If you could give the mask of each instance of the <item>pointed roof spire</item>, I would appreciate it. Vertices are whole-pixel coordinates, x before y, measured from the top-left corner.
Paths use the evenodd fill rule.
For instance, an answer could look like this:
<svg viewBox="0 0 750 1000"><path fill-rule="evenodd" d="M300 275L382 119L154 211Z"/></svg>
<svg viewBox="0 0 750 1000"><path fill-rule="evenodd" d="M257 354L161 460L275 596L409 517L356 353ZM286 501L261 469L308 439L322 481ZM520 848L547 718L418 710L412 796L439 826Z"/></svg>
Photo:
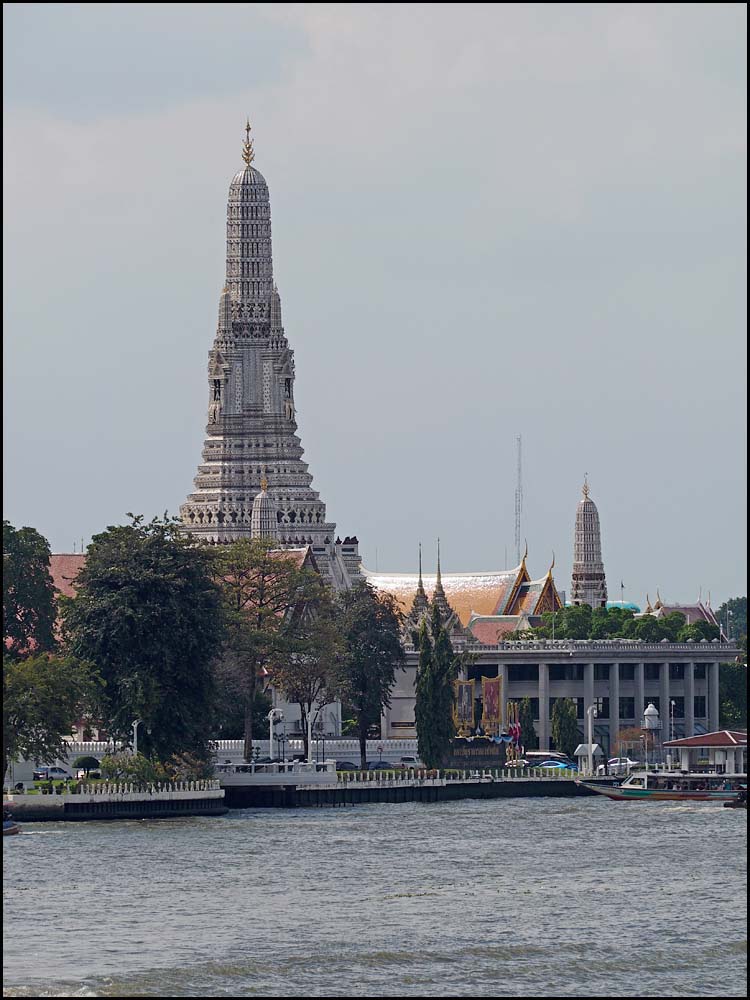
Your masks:
<svg viewBox="0 0 750 1000"><path fill-rule="evenodd" d="M552 561L547 574L548 577L551 577L553 568L554 568L555 564L555 554L553 549L552 551Z"/></svg>
<svg viewBox="0 0 750 1000"><path fill-rule="evenodd" d="M647 593L646 598L647 596L645 612L643 613L648 613L648 614L652 613L653 609L650 603L649 595Z"/></svg>
<svg viewBox="0 0 750 1000"><path fill-rule="evenodd" d="M524 539L525 547L523 556L521 562L521 566L525 566L526 560L528 556L528 544L527 539Z"/></svg>
<svg viewBox="0 0 750 1000"><path fill-rule="evenodd" d="M663 607L663 602L662 602L660 597L659 588L657 588L657 599L654 606L654 609L657 610Z"/></svg>
<svg viewBox="0 0 750 1000"><path fill-rule="evenodd" d="M425 594L422 575L422 556L421 541L419 544L419 573L418 586L417 593L423 595Z"/></svg>
<svg viewBox="0 0 750 1000"><path fill-rule="evenodd" d="M254 155L253 143L250 138L251 126L248 118L245 125L246 138L243 144L242 153L242 157L246 165L249 166L254 159Z"/></svg>
<svg viewBox="0 0 750 1000"><path fill-rule="evenodd" d="M590 488L588 482L587 471L584 476L584 483L582 489L583 499L588 500L590 496Z"/></svg>
<svg viewBox="0 0 750 1000"><path fill-rule="evenodd" d="M263 464L261 472L260 484L260 488L262 492L266 492L268 488L268 484L266 468Z"/></svg>

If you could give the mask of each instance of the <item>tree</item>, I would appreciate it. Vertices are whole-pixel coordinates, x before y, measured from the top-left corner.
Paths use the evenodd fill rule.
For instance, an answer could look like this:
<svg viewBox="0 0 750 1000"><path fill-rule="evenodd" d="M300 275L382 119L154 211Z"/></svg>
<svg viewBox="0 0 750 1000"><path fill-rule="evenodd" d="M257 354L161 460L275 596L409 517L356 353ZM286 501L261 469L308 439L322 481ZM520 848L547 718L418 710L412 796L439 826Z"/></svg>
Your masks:
<svg viewBox="0 0 750 1000"><path fill-rule="evenodd" d="M639 727L624 727L619 730L614 748L614 754L621 756L631 757L637 754L639 758L642 754L645 743L646 734Z"/></svg>
<svg viewBox="0 0 750 1000"><path fill-rule="evenodd" d="M741 640L743 636L747 636L747 596L733 598L723 603L715 613L715 617L726 631L728 626L729 635L733 641Z"/></svg>
<svg viewBox="0 0 750 1000"><path fill-rule="evenodd" d="M592 608L586 604L571 606L565 609L564 621L565 625L565 634L562 638L571 639L587 639L591 633L592 623Z"/></svg>
<svg viewBox="0 0 750 1000"><path fill-rule="evenodd" d="M335 698L335 664L341 653L341 641L334 617L333 606L326 590L321 586L320 593L305 609L294 629L294 637L292 646L281 659L271 666L270 675L273 686L283 694L287 701L299 705L305 757L309 761L311 751L309 739L321 708Z"/></svg>
<svg viewBox="0 0 750 1000"><path fill-rule="evenodd" d="M306 608L324 598L324 583L316 572L299 564L295 554L274 548L274 543L267 539L243 539L217 550L214 561L214 579L221 592L226 624L226 633L222 656L222 674L235 687L244 708L244 760L251 761L252 753L254 704L259 678L289 662L304 643Z"/></svg>
<svg viewBox="0 0 750 1000"><path fill-rule="evenodd" d="M738 729L747 727L747 663L721 663L719 669L719 678L720 728Z"/></svg>
<svg viewBox="0 0 750 1000"><path fill-rule="evenodd" d="M522 747L527 750L535 749L538 744L530 698L526 697L521 700L519 708L519 721L521 729L521 733L520 738Z"/></svg>
<svg viewBox="0 0 750 1000"><path fill-rule="evenodd" d="M111 527L95 537L88 549L86 564L78 575L76 597L62 600L65 634L71 653L96 665L106 684L102 708L108 731L116 737L129 739L135 719L142 723L138 732L139 749L162 760L182 750L206 756L211 723L213 689L212 664L223 639L223 623L219 592L211 579L209 550L194 545L173 520L166 518L144 523L142 516L131 516L131 525Z"/></svg>
<svg viewBox="0 0 750 1000"><path fill-rule="evenodd" d="M557 750L572 756L580 741L580 736L578 728L576 706L574 700L567 698L559 698L555 700L550 725L551 734Z"/></svg>
<svg viewBox="0 0 750 1000"><path fill-rule="evenodd" d="M47 540L32 527L17 529L4 519L3 524L3 625L5 654L14 660L36 653L54 650L56 645L55 630L56 613L55 592L49 569L50 561L50 549Z"/></svg>
<svg viewBox="0 0 750 1000"><path fill-rule="evenodd" d="M461 659L455 655L449 636L443 625L438 607L434 605L429 631L424 620L419 633L419 658L416 685L415 721L417 732L419 756L429 768L442 766L450 751L451 741L456 734L453 717L454 701L453 683L459 672Z"/></svg>
<svg viewBox="0 0 750 1000"><path fill-rule="evenodd" d="M367 768L366 741L369 728L379 723L383 709L390 706L390 693L395 681L396 669L404 669L405 656L401 639L402 616L391 594L377 594L368 582L362 582L339 595L340 622L343 644L342 654L336 665L335 685L340 698L350 706L356 719L360 747L361 767Z"/></svg>
<svg viewBox="0 0 750 1000"><path fill-rule="evenodd" d="M9 764L20 757L45 764L53 764L57 758L65 756L64 736L70 736L75 722L88 705L96 699L98 692L98 680L89 666L72 656L62 657L41 653L22 660L15 660L7 656L3 657L3 775L7 770Z"/></svg>
<svg viewBox="0 0 750 1000"><path fill-rule="evenodd" d="M685 642L691 639L698 642L704 639L710 641L719 637L719 628L715 625L707 621L700 619L689 625L682 626L678 634L678 641Z"/></svg>

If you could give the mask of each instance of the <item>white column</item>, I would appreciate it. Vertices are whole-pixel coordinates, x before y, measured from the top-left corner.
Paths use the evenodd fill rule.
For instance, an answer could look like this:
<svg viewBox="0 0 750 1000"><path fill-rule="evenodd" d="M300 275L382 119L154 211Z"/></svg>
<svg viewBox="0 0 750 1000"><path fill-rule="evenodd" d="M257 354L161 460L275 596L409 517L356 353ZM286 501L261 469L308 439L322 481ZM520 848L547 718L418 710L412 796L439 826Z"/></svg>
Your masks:
<svg viewBox="0 0 750 1000"><path fill-rule="evenodd" d="M640 726L641 724L645 707L644 698L644 662L635 664L635 674L634 693L635 709L634 713L636 726Z"/></svg>
<svg viewBox="0 0 750 1000"><path fill-rule="evenodd" d="M620 728L619 707L620 692L619 675L619 663L613 663L610 665L609 688L610 711L609 728L609 734L610 740L609 755L613 756L615 752L615 748Z"/></svg>
<svg viewBox="0 0 750 1000"><path fill-rule="evenodd" d="M500 707L501 723L501 731L507 731L507 702L508 698L507 681L507 664L498 664L498 676L500 679L500 685L501 703Z"/></svg>
<svg viewBox="0 0 750 1000"><path fill-rule="evenodd" d="M708 664L708 674L709 672L708 687L709 696L708 703L708 711L709 731L713 732L719 730L719 662Z"/></svg>
<svg viewBox="0 0 750 1000"><path fill-rule="evenodd" d="M589 707L594 705L594 663L586 663L584 667L584 723L586 720L586 713ZM594 742L593 729L593 719L591 725L591 742ZM584 739L588 741L588 732L585 725L584 730L585 734Z"/></svg>
<svg viewBox="0 0 750 1000"><path fill-rule="evenodd" d="M549 672L547 663L540 663L538 666L538 688L539 710L539 722L538 726L539 748L543 750L549 749L550 741L549 714Z"/></svg>
<svg viewBox="0 0 750 1000"><path fill-rule="evenodd" d="M689 737L695 735L694 711L694 663L690 662L685 665L684 682L685 724L685 737Z"/></svg>
<svg viewBox="0 0 750 1000"><path fill-rule="evenodd" d="M671 719L670 693L669 670L669 663L661 663L659 677L659 694L661 729L661 742L671 739L670 725Z"/></svg>

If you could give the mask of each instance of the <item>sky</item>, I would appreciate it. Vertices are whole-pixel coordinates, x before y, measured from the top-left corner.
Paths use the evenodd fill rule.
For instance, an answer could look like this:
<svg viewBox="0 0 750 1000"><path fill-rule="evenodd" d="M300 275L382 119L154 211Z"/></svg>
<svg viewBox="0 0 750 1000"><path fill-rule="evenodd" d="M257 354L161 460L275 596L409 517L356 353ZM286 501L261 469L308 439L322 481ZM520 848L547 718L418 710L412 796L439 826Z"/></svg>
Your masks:
<svg viewBox="0 0 750 1000"><path fill-rule="evenodd" d="M240 167L245 117L252 119L257 165L270 184L275 277L281 294L286 335L295 351L297 420L307 463L341 536L356 534L368 569L415 571L419 541L430 571L439 536L444 572L492 570L515 564L516 437L523 439L523 535L533 577L545 574L554 553L557 588L570 592L575 512L586 472L601 519L603 555L611 599L654 601L722 600L746 593L745 117L746 7L740 4L4 4L4 518L42 531L55 551L69 551L132 513L175 513L192 488L206 427L207 365L223 280L226 200L229 180Z"/></svg>

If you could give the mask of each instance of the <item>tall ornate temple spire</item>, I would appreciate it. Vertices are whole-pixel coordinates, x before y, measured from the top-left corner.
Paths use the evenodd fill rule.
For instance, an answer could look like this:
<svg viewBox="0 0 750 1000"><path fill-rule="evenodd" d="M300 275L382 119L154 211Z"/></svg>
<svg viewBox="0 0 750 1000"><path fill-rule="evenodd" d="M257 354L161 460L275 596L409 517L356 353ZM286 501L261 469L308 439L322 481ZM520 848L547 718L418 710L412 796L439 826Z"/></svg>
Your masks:
<svg viewBox="0 0 750 1000"><path fill-rule="evenodd" d="M586 473L582 490L582 498L579 502L576 513L574 548L574 560L571 587L571 602L576 605L587 604L593 607L606 607L607 595L606 581L601 551L600 527L598 511L590 495L590 489Z"/></svg>
<svg viewBox="0 0 750 1000"><path fill-rule="evenodd" d="M417 590L411 607L407 616L407 628L414 629L418 628L422 620L429 612L429 602L424 587L422 575L422 556L421 543L419 543L419 574Z"/></svg>
<svg viewBox="0 0 750 1000"><path fill-rule="evenodd" d="M437 607L444 622L456 615L448 602L442 583L441 570L440 545L440 540L438 537L437 544L437 569L435 586L432 597L432 604Z"/></svg>
<svg viewBox="0 0 750 1000"><path fill-rule="evenodd" d="M294 357L282 325L281 301L273 276L270 200L266 180L254 165L255 155L247 121L242 153L245 166L230 181L226 221L226 279L220 298L216 333L208 364L208 418L204 448L193 491L179 510L184 527L199 540L212 544L225 544L244 537L275 537L281 547L313 546L314 558L324 577L337 589L346 589L359 575L358 543L354 535L342 546L335 546L336 525L327 521L325 504L314 489L297 430L294 390L295 374Z"/></svg>

